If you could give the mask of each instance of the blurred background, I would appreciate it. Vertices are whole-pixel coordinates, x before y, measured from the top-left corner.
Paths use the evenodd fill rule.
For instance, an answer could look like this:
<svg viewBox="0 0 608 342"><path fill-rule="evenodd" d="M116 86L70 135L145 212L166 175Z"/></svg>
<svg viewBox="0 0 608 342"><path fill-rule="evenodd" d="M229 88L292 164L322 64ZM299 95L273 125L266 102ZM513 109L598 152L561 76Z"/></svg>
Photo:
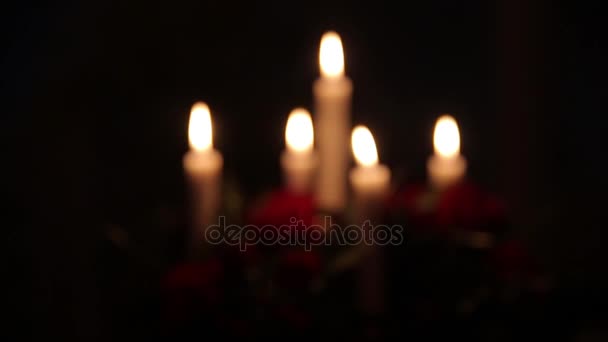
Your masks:
<svg viewBox="0 0 608 342"><path fill-rule="evenodd" d="M604 138L608 47L602 1L563 2L512 0L455 2L441 0L386 2L309 1L305 2L159 1L94 1L9 2L2 11L2 53L0 59L4 144L2 185L7 206L2 240L8 266L4 268L9 334L25 339L55 336L64 340L116 340L122 337L129 306L143 304L155 285L143 280L157 277L168 258L159 230L187 201L181 159L187 150L187 124L190 106L199 99L208 102L214 119L215 146L224 154L226 179L233 179L246 201L281 183L279 161L286 118L293 106L312 108L312 83L318 76L318 44L323 31L336 30L343 38L347 73L354 82L353 122L369 125L376 138L381 160L391 167L398 183L424 179L426 158L432 153L432 129L437 115L450 112L460 122L462 151L469 161L468 177L506 199L517 234L526 240L559 289L557 323L574 337L600 334L606 325L607 301L605 190ZM105 253L107 241L134 243L152 259L139 260L126 250ZM155 320L140 319L142 332Z"/></svg>

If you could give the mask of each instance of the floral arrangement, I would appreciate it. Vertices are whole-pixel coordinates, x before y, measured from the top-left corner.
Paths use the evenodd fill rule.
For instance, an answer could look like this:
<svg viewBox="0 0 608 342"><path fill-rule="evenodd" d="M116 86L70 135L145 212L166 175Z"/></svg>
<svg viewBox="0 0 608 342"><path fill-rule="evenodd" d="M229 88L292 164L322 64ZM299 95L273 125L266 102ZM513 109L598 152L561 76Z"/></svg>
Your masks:
<svg viewBox="0 0 608 342"><path fill-rule="evenodd" d="M385 223L405 226L406 236L402 245L386 247L386 296L389 304L385 314L417 321L437 322L473 314L497 298L507 289L518 288L521 293L529 290L539 270L522 241L510 237L506 206L500 199L471 182L461 182L441 192L433 191L424 185L412 184L394 192L386 203L382 218ZM175 265L164 277L163 286L165 293L168 328L173 331L187 331L185 325L203 326L226 337L244 330L257 336L266 336L277 329L266 326L270 321L283 327L282 337L288 332L303 336L327 329L328 322L340 315L343 325L332 323L333 330L361 320L361 314L354 305L357 267L366 256L355 246L318 245L308 250L302 245L248 245L246 250L227 245L213 246L204 258ZM281 189L268 193L243 211L243 223L256 227L310 230L323 223L311 195L294 193ZM367 319L359 327L371 334L386 330L385 323L380 323L381 328L370 326L379 322ZM303 224L294 229L294 219ZM339 222L347 222L347 218L334 218Z"/></svg>

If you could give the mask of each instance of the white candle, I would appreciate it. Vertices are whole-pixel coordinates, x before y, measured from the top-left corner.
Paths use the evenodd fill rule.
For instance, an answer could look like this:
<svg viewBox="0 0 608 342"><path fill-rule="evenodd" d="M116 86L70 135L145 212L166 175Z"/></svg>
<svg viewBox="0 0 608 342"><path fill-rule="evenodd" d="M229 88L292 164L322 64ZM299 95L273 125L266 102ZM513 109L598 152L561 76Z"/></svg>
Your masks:
<svg viewBox="0 0 608 342"><path fill-rule="evenodd" d="M306 109L300 108L296 108L290 114L286 126L285 135L286 149L281 156L281 164L283 171L285 185L291 192L298 193L306 193L310 192L316 164L316 157L313 150L313 145L314 137L312 120L310 114Z"/></svg>
<svg viewBox="0 0 608 342"><path fill-rule="evenodd" d="M346 177L350 160L348 150L349 131L351 123L351 98L353 86L349 78L344 75L344 56L341 39L335 32L326 32L322 38L319 53L319 60L321 72L321 77L315 81L313 88L315 103L315 126L316 144L319 155L319 165L315 193L316 204L322 210L339 213L345 208L347 199L347 184Z"/></svg>
<svg viewBox="0 0 608 342"><path fill-rule="evenodd" d="M189 188L191 195L192 235L192 248L196 250L198 244L203 244L205 228L216 222L217 216L221 201L221 176L223 164L223 159L221 154L213 148L213 141L211 117L208 106L202 102L197 102L191 109L188 132L190 149L185 155L183 159L184 170L189 182Z"/></svg>
<svg viewBox="0 0 608 342"><path fill-rule="evenodd" d="M359 224L365 236L373 236L370 231L380 212L390 185L390 171L386 166L379 164L375 141L369 129L363 126L358 126L353 129L351 138L353 153L358 165L349 173L354 196L353 209L355 223ZM365 251L358 270L357 302L362 313L374 315L383 313L385 309L384 259L383 250L372 242L372 246L364 245Z"/></svg>
<svg viewBox="0 0 608 342"><path fill-rule="evenodd" d="M437 120L434 132L434 138L433 138L435 154L429 158L427 165L429 181L431 186L437 190L443 190L448 187L459 182L464 177L467 165L465 158L460 155L460 138L458 126L454 118L449 115L443 115Z"/></svg>
<svg viewBox="0 0 608 342"><path fill-rule="evenodd" d="M368 219L372 219L381 205L384 198L388 192L390 184L390 170L385 165L379 164L376 146L373 136L367 127L363 126L358 126L353 129L351 138L354 157L358 165L350 171L350 179L352 187L354 200L354 211L361 222Z"/></svg>

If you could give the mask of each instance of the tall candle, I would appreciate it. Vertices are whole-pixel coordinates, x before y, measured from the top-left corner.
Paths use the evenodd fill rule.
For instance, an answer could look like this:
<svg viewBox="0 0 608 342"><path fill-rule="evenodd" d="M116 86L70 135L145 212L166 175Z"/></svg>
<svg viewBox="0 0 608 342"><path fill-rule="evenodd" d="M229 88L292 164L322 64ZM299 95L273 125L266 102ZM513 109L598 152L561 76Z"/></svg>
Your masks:
<svg viewBox="0 0 608 342"><path fill-rule="evenodd" d="M379 164L375 142L370 130L363 126L356 126L351 135L353 152L358 165L351 171L350 176L354 199L353 208L355 222L360 225L365 236L373 236L369 230L373 229L372 225L376 222L381 211L384 200L388 192L390 184L390 171L386 166ZM366 314L375 315L383 313L385 309L384 257L383 250L372 241L372 245L364 245L365 253L359 267L358 276L357 297L360 310Z"/></svg>
<svg viewBox="0 0 608 342"><path fill-rule="evenodd" d="M390 184L390 170L385 165L379 164L376 146L373 136L367 127L363 126L358 126L353 129L351 137L353 153L358 165L350 171L350 180L353 192L353 211L357 216L357 221L373 220L380 210L384 199L388 192Z"/></svg>
<svg viewBox="0 0 608 342"><path fill-rule="evenodd" d="M191 249L198 250L199 244L203 244L205 229L216 221L221 199L221 176L223 164L223 159L221 154L213 148L212 123L209 108L204 102L196 102L191 110L188 132L190 149L183 158L183 167L188 180L191 197L192 237Z"/></svg>
<svg viewBox="0 0 608 342"><path fill-rule="evenodd" d="M306 109L300 108L296 108L290 114L287 121L285 133L286 149L281 156L281 163L283 171L285 185L292 193L306 193L310 192L316 164L316 157L313 150L313 145L314 137L312 120L310 114Z"/></svg>
<svg viewBox="0 0 608 342"><path fill-rule="evenodd" d="M336 32L326 32L322 38L319 53L319 59L321 74L320 78L315 81L313 88L315 103L315 127L316 143L319 156L319 167L316 184L315 194L316 204L320 209L331 212L340 212L346 207L347 193L347 172L349 161L348 144L351 121L351 100L353 87L351 81L344 73L344 57L341 39Z"/></svg>
<svg viewBox="0 0 608 342"><path fill-rule="evenodd" d="M437 120L434 132L433 140L435 154L429 158L427 165L428 175L430 185L437 190L442 190L455 184L462 180L465 175L467 164L465 158L460 155L460 138L458 126L454 118L449 115L443 115Z"/></svg>

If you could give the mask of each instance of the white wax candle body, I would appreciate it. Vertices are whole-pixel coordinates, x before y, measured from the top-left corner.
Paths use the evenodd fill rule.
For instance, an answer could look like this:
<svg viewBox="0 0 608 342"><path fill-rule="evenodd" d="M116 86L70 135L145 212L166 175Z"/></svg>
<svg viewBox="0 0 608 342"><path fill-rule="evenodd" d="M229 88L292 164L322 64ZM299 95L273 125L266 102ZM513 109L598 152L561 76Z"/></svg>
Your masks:
<svg viewBox="0 0 608 342"><path fill-rule="evenodd" d="M319 160L319 167L316 184L315 195L317 206L322 209L333 212L340 212L345 208L347 199L347 174L350 160L349 147L349 137L351 126L351 114L352 82L346 76L330 77L323 76L316 81L313 88L315 103L315 134Z"/></svg>
<svg viewBox="0 0 608 342"><path fill-rule="evenodd" d="M390 171L386 166L377 164L369 166L359 166L351 171L350 178L353 191L353 203L354 221L359 224L365 236L373 236L367 231L376 223L382 211L382 206L390 188ZM385 289L384 253L381 246L374 245L374 241L370 241L372 246L364 246L365 252L359 266L358 277L357 295L359 308L363 313L374 315L383 313L385 309L385 300L384 295ZM371 225L363 224L368 220Z"/></svg>
<svg viewBox="0 0 608 342"><path fill-rule="evenodd" d="M461 181L465 174L466 170L466 161L460 154L460 132L456 120L447 113L438 118L435 127L433 139L435 154L429 158L427 164L428 176L431 187L435 190L441 191Z"/></svg>
<svg viewBox="0 0 608 342"><path fill-rule="evenodd" d="M298 151L284 150L281 156L281 164L283 172L284 182L288 190L296 194L308 193L312 190L312 186L314 178L314 173L316 166L316 155L311 151Z"/></svg>
<svg viewBox="0 0 608 342"><path fill-rule="evenodd" d="M381 208L385 198L388 193L390 185L390 171L385 165L377 164L369 166L359 166L350 171L350 179L353 191L353 209L357 223L362 223L367 220L374 220L377 216Z"/></svg>
<svg viewBox="0 0 608 342"><path fill-rule="evenodd" d="M207 227L212 224L216 223L221 201L221 189L223 158L220 153L212 149L203 151L190 151L184 156L183 163L185 173L188 179L191 199L192 241L194 245L192 247L196 249L196 244L200 244L204 242L204 234Z"/></svg>
<svg viewBox="0 0 608 342"><path fill-rule="evenodd" d="M443 156L435 154L429 158L427 165L429 180L431 187L437 190L443 190L461 181L464 177L466 170L466 166L467 166L465 158L460 155L448 156Z"/></svg>

